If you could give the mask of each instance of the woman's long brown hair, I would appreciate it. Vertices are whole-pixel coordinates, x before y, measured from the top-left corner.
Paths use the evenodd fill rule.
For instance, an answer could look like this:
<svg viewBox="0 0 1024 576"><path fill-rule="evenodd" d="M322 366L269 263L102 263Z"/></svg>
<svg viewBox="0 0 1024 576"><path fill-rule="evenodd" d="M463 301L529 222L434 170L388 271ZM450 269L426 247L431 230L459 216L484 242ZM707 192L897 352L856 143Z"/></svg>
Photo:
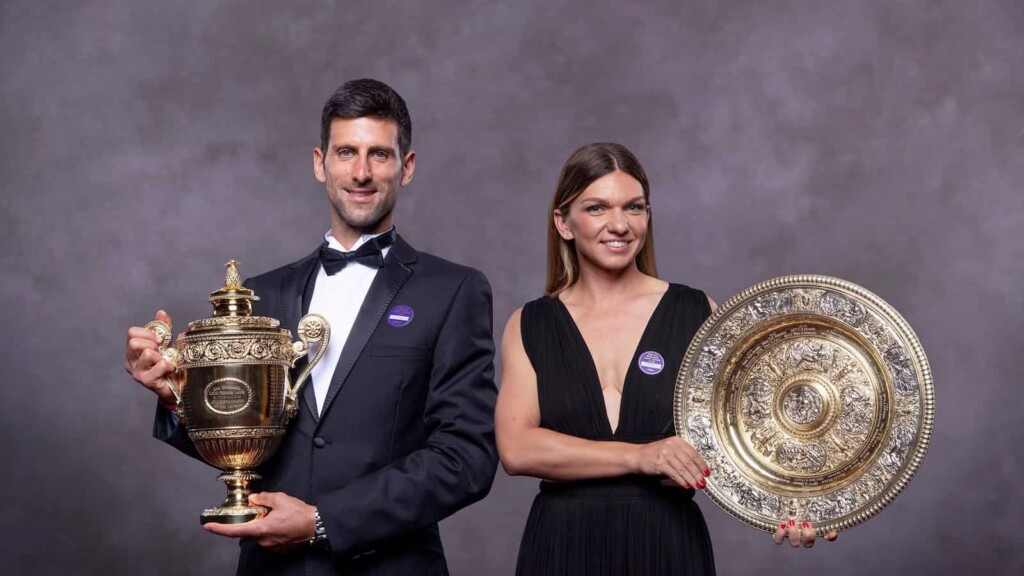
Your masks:
<svg viewBox="0 0 1024 576"><path fill-rule="evenodd" d="M569 206L588 186L601 177L615 171L620 171L633 177L641 184L645 201L649 205L649 185L647 177L637 158L624 146L613 143L592 143L581 147L572 154L563 166L548 215L547 272L545 294L554 295L570 287L579 280L580 266L574 242L563 240L554 224L553 213L558 209L564 217L568 215ZM649 276L657 277L654 250L653 221L649 219L646 241L635 259L638 269Z"/></svg>

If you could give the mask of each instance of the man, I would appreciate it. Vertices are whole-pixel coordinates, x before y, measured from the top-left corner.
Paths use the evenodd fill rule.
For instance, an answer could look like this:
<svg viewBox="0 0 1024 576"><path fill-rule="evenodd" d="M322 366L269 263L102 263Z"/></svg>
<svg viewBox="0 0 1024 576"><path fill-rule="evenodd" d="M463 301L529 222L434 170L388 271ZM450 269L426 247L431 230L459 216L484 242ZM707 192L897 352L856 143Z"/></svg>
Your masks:
<svg viewBox="0 0 1024 576"><path fill-rule="evenodd" d="M331 206L331 227L321 247L306 258L246 281L259 297L254 313L277 318L294 333L299 318L308 311L325 315L331 326L331 344L302 391L299 411L276 454L259 469L264 480L250 501L273 509L266 517L240 525L206 524L208 531L242 539L238 574L448 574L436 522L487 494L498 463L493 434L494 387L491 292L482 273L415 250L393 231L392 214L398 191L413 179L416 153L411 150L411 122L403 99L391 87L372 79L346 82L326 103L322 113L320 146L313 151L314 174L325 186ZM128 331L126 371L160 398L153 435L192 455L196 453L173 412L174 398L164 382L172 367L158 355L156 334L137 326ZM156 317L170 323L170 317L161 310ZM359 257L347 261L349 251Z"/></svg>

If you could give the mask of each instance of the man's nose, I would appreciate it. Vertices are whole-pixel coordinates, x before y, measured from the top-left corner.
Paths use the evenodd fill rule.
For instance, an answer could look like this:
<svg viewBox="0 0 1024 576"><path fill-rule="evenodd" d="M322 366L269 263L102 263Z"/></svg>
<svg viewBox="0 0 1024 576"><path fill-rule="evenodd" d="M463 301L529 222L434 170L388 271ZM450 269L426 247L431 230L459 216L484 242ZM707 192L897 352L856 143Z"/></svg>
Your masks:
<svg viewBox="0 0 1024 576"><path fill-rule="evenodd" d="M357 182L369 182L372 178L372 174L368 158L360 158L357 162L354 170L353 177Z"/></svg>

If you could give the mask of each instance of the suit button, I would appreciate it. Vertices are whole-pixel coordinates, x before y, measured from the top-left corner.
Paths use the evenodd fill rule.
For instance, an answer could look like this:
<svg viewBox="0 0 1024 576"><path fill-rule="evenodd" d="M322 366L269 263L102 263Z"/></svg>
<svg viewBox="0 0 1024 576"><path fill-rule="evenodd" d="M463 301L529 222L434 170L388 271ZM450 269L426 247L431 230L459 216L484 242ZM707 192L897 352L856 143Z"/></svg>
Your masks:
<svg viewBox="0 0 1024 576"><path fill-rule="evenodd" d="M317 448L322 448L326 445L326 441L321 437L315 437L313 440L313 445Z"/></svg>

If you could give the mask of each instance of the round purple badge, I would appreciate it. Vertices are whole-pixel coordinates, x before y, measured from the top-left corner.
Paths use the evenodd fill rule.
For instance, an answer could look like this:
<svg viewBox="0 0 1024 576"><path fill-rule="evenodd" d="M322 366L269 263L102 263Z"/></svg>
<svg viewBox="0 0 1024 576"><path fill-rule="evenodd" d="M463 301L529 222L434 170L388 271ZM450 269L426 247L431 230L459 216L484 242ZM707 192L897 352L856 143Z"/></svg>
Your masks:
<svg viewBox="0 0 1024 576"><path fill-rule="evenodd" d="M646 351L639 356L638 363L639 369L647 375L654 375L658 374L664 369L665 363L663 358L657 351Z"/></svg>
<svg viewBox="0 0 1024 576"><path fill-rule="evenodd" d="M414 314L414 310L410 306L404 305L399 305L390 309L387 317L387 321L390 326L397 327L403 327L408 325L413 320Z"/></svg>

